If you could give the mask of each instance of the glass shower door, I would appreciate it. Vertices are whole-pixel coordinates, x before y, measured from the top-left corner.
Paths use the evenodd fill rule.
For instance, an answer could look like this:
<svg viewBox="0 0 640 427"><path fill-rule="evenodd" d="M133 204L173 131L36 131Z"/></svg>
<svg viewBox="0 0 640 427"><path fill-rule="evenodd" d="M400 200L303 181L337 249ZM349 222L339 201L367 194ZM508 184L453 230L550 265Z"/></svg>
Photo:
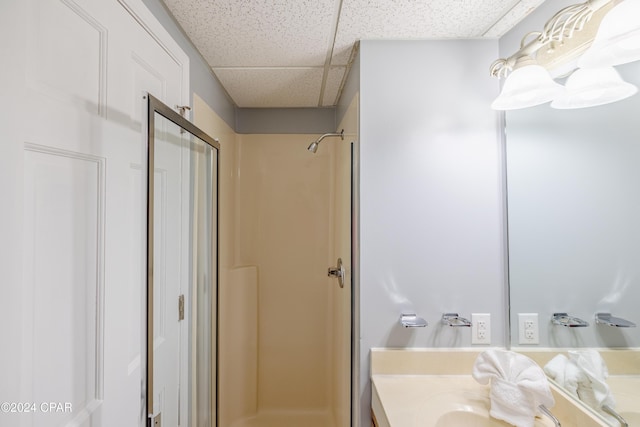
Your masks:
<svg viewBox="0 0 640 427"><path fill-rule="evenodd" d="M214 312L217 283L217 179L218 172L217 143L186 120L153 97L149 96L148 180L149 189L148 216L147 354L147 410L152 427L175 426L211 427L213 418L214 380L212 369L215 353L213 335L215 317Z"/></svg>
<svg viewBox="0 0 640 427"><path fill-rule="evenodd" d="M192 316L195 329L195 344L191 347L195 355L194 368L191 373L192 383L195 396L193 403L194 418L190 426L195 427L213 427L215 418L214 391L215 378L213 369L215 354L215 343L213 326L216 318L217 270L217 208L218 192L216 176L218 153L216 149L195 135L191 140L191 151L192 183L191 187L192 193L191 235L192 239L192 279L194 300Z"/></svg>

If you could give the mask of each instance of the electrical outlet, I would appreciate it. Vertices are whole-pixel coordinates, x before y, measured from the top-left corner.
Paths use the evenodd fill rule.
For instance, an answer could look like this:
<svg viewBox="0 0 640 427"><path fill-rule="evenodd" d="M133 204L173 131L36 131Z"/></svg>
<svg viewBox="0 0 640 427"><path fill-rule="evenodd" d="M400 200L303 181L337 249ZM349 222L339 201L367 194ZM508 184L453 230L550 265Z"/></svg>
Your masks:
<svg viewBox="0 0 640 427"><path fill-rule="evenodd" d="M473 344L483 344L487 345L491 343L491 336L490 313L475 313L471 315L471 335L472 333L471 342Z"/></svg>
<svg viewBox="0 0 640 427"><path fill-rule="evenodd" d="M518 318L519 344L525 344L532 345L539 344L539 330L538 313L519 313Z"/></svg>

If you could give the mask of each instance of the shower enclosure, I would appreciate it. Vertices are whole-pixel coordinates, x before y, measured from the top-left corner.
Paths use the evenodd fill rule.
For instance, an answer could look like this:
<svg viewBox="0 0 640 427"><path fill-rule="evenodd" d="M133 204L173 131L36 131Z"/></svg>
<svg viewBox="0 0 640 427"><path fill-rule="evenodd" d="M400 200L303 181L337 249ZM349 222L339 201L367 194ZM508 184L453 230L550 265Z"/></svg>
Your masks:
<svg viewBox="0 0 640 427"><path fill-rule="evenodd" d="M213 337L216 318L215 314L218 271L217 259L218 225L218 143L167 106L150 95L146 95L148 108L147 213L147 331L146 410L149 425L154 427L171 426L211 427L215 424L214 369L215 341Z"/></svg>
<svg viewBox="0 0 640 427"><path fill-rule="evenodd" d="M232 253L222 266L219 298L218 369L218 427L347 427L351 425L352 281L351 245L352 143L335 137L322 143L314 154L306 150L311 136L298 134L254 134L236 136L233 170L238 172L232 185L234 197ZM342 262L344 270L344 286L334 277L329 277L328 270L337 267L338 257Z"/></svg>

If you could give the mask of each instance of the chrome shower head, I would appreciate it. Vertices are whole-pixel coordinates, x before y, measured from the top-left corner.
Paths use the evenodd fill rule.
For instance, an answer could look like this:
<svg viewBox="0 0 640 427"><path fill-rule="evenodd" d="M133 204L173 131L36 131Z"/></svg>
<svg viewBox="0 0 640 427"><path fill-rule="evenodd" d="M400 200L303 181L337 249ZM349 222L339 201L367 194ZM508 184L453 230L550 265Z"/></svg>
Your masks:
<svg viewBox="0 0 640 427"><path fill-rule="evenodd" d="M311 143L307 149L309 149L307 150L313 153L316 153L318 148L319 143L320 142L316 140Z"/></svg>
<svg viewBox="0 0 640 427"><path fill-rule="evenodd" d="M316 153L318 148L319 143L325 138L328 137L340 137L343 141L344 139L344 129L342 129L340 133L328 133L324 134L310 144L307 149L312 153Z"/></svg>

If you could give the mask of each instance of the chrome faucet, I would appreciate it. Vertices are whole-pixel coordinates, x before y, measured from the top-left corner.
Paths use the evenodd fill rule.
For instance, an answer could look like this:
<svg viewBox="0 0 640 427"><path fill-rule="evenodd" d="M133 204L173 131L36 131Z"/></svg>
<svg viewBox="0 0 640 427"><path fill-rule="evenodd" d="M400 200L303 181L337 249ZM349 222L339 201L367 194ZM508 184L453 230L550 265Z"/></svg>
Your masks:
<svg viewBox="0 0 640 427"><path fill-rule="evenodd" d="M614 417L622 427L628 427L629 425L627 421L617 412L614 409L607 405L602 405L602 410L606 413Z"/></svg>
<svg viewBox="0 0 640 427"><path fill-rule="evenodd" d="M426 327L428 323L424 319L419 317L414 313L403 313L400 318L400 322L403 327L407 328Z"/></svg>
<svg viewBox="0 0 640 427"><path fill-rule="evenodd" d="M547 407L543 405L539 405L538 408L541 412L552 420L555 426L556 427L561 427L561 424L558 418L551 413L551 412Z"/></svg>
<svg viewBox="0 0 640 427"><path fill-rule="evenodd" d="M459 316L458 313L445 313L442 317L441 322L446 325L453 327L471 327L473 323L467 319Z"/></svg>

